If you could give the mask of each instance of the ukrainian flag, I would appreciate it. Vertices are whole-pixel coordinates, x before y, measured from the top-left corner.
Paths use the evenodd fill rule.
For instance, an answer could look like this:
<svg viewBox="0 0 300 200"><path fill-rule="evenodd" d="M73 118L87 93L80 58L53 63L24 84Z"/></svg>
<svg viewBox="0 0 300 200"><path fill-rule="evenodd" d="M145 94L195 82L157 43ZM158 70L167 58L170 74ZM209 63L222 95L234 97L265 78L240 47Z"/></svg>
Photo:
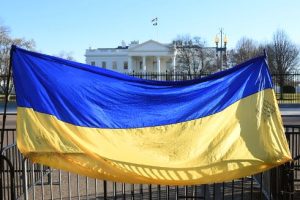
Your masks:
<svg viewBox="0 0 300 200"><path fill-rule="evenodd" d="M145 80L128 76L107 70L13 47L12 52L13 75L17 101L17 146L23 154L35 162L95 178L132 183L149 183L175 185L199 184L225 181L254 174L271 168L291 160L291 156L285 136L280 114L272 87L272 83L265 57L258 57L227 70L196 80L174 82Z"/></svg>

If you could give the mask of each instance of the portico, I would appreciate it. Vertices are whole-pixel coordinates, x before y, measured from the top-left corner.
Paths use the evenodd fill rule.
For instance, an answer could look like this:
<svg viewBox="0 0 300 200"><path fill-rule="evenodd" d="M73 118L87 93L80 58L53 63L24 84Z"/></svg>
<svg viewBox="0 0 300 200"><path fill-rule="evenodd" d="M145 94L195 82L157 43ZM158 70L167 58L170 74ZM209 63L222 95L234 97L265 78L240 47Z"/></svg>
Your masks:
<svg viewBox="0 0 300 200"><path fill-rule="evenodd" d="M114 70L120 72L126 73L139 72L139 73L154 72L158 73L168 71L175 71L176 61L176 51L171 44L163 44L153 40L150 40L140 44L137 42L132 43L128 46L123 45L117 48L106 48L90 49L86 51L86 63L101 67L105 66L105 68Z"/></svg>
<svg viewBox="0 0 300 200"><path fill-rule="evenodd" d="M155 72L159 73L168 70L168 71L176 69L175 68L175 63L176 55L173 48L171 46L159 43L155 41L151 40L147 41L147 42L133 46L128 47L128 63L131 63L131 68L130 69L131 71L140 72Z"/></svg>
<svg viewBox="0 0 300 200"><path fill-rule="evenodd" d="M148 55L150 56L129 56L128 59L129 66L131 66L128 71L135 72L155 72L159 73L168 70L168 71L173 70L174 66L175 67L172 62L172 57L164 56L152 56Z"/></svg>

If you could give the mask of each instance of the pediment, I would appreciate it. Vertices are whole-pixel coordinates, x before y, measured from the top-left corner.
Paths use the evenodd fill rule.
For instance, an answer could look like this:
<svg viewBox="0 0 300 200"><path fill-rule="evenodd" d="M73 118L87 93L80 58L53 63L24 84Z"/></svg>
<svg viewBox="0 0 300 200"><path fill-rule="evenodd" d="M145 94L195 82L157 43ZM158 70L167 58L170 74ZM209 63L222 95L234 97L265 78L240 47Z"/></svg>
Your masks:
<svg viewBox="0 0 300 200"><path fill-rule="evenodd" d="M131 52L155 52L170 51L169 45L163 44L160 43L153 40L150 40L145 42L129 48L128 50Z"/></svg>

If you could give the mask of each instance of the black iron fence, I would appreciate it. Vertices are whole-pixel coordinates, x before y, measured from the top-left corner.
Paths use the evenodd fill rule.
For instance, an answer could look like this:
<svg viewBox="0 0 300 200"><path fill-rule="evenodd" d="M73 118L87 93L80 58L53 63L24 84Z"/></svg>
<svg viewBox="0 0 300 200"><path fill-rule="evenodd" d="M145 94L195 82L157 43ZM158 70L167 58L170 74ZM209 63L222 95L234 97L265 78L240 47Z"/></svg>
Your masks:
<svg viewBox="0 0 300 200"><path fill-rule="evenodd" d="M300 103L300 72L292 72L294 73L278 74L272 74L273 87L275 91L277 100L278 100L278 103ZM154 80L169 81L178 81L191 80L201 78L209 75L211 74L205 73L195 73L191 74L185 73L172 73L167 71L163 73L148 72L146 73L136 73L134 72L128 75L144 79Z"/></svg>
<svg viewBox="0 0 300 200"><path fill-rule="evenodd" d="M5 131L5 147L2 152L0 173L1 181L0 199L64 199L289 199L296 199L300 197L300 163L299 159L300 151L300 126L285 126L285 132L292 155L295 159L295 161L262 173L226 182L203 185L183 186L149 185L129 184L112 182L103 180L98 180L73 174L38 164L32 163L22 156L18 150L16 144L15 129L10 129Z"/></svg>
<svg viewBox="0 0 300 200"><path fill-rule="evenodd" d="M276 93L276 98L277 96L278 103L300 103L300 72L292 72L294 73L278 74L272 74L273 83L273 87ZM161 73L151 72L144 73L140 72L134 72L126 75L133 76L139 78L151 80L170 81L182 81L196 79L210 75L211 74L205 73L196 73L190 74L181 72L175 73L166 71ZM5 84L7 77L5 76L0 76L0 102L4 100L4 92ZM13 86L11 83L10 88L10 93L9 100L14 102L15 98Z"/></svg>
<svg viewBox="0 0 300 200"><path fill-rule="evenodd" d="M182 186L136 185L98 180L85 177L33 163L24 158L17 148L16 143L16 134L15 129L4 129L3 148L0 155L0 199L104 199L295 199L299 197L300 185L300 163L299 159L300 151L300 126L285 126L287 139L293 156L295 161L263 173L246 177L228 182L204 185ZM274 85L274 89L279 103L300 103L300 73L292 74L275 74L272 76ZM146 79L166 81L181 81L204 77L209 74L199 74L173 73L166 72L164 73L132 73L131 76ZM10 100L14 100L13 89L11 89L11 93ZM0 85L5 83L5 79L0 81Z"/></svg>
<svg viewBox="0 0 300 200"><path fill-rule="evenodd" d="M300 72L296 73L284 74L274 74L272 75L273 85L274 91L275 89L277 99L279 103L300 103Z"/></svg>

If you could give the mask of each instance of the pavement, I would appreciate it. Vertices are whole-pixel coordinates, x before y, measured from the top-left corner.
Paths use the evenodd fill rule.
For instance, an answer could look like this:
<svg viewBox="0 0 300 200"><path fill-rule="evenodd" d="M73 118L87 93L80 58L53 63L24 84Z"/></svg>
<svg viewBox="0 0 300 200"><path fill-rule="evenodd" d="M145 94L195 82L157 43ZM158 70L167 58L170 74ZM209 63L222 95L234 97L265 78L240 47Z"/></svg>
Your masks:
<svg viewBox="0 0 300 200"><path fill-rule="evenodd" d="M281 115L284 116L296 117L300 117L300 107L298 108L280 108Z"/></svg>
<svg viewBox="0 0 300 200"><path fill-rule="evenodd" d="M283 121L284 125L299 125L300 127L300 104L280 104L279 106Z"/></svg>

